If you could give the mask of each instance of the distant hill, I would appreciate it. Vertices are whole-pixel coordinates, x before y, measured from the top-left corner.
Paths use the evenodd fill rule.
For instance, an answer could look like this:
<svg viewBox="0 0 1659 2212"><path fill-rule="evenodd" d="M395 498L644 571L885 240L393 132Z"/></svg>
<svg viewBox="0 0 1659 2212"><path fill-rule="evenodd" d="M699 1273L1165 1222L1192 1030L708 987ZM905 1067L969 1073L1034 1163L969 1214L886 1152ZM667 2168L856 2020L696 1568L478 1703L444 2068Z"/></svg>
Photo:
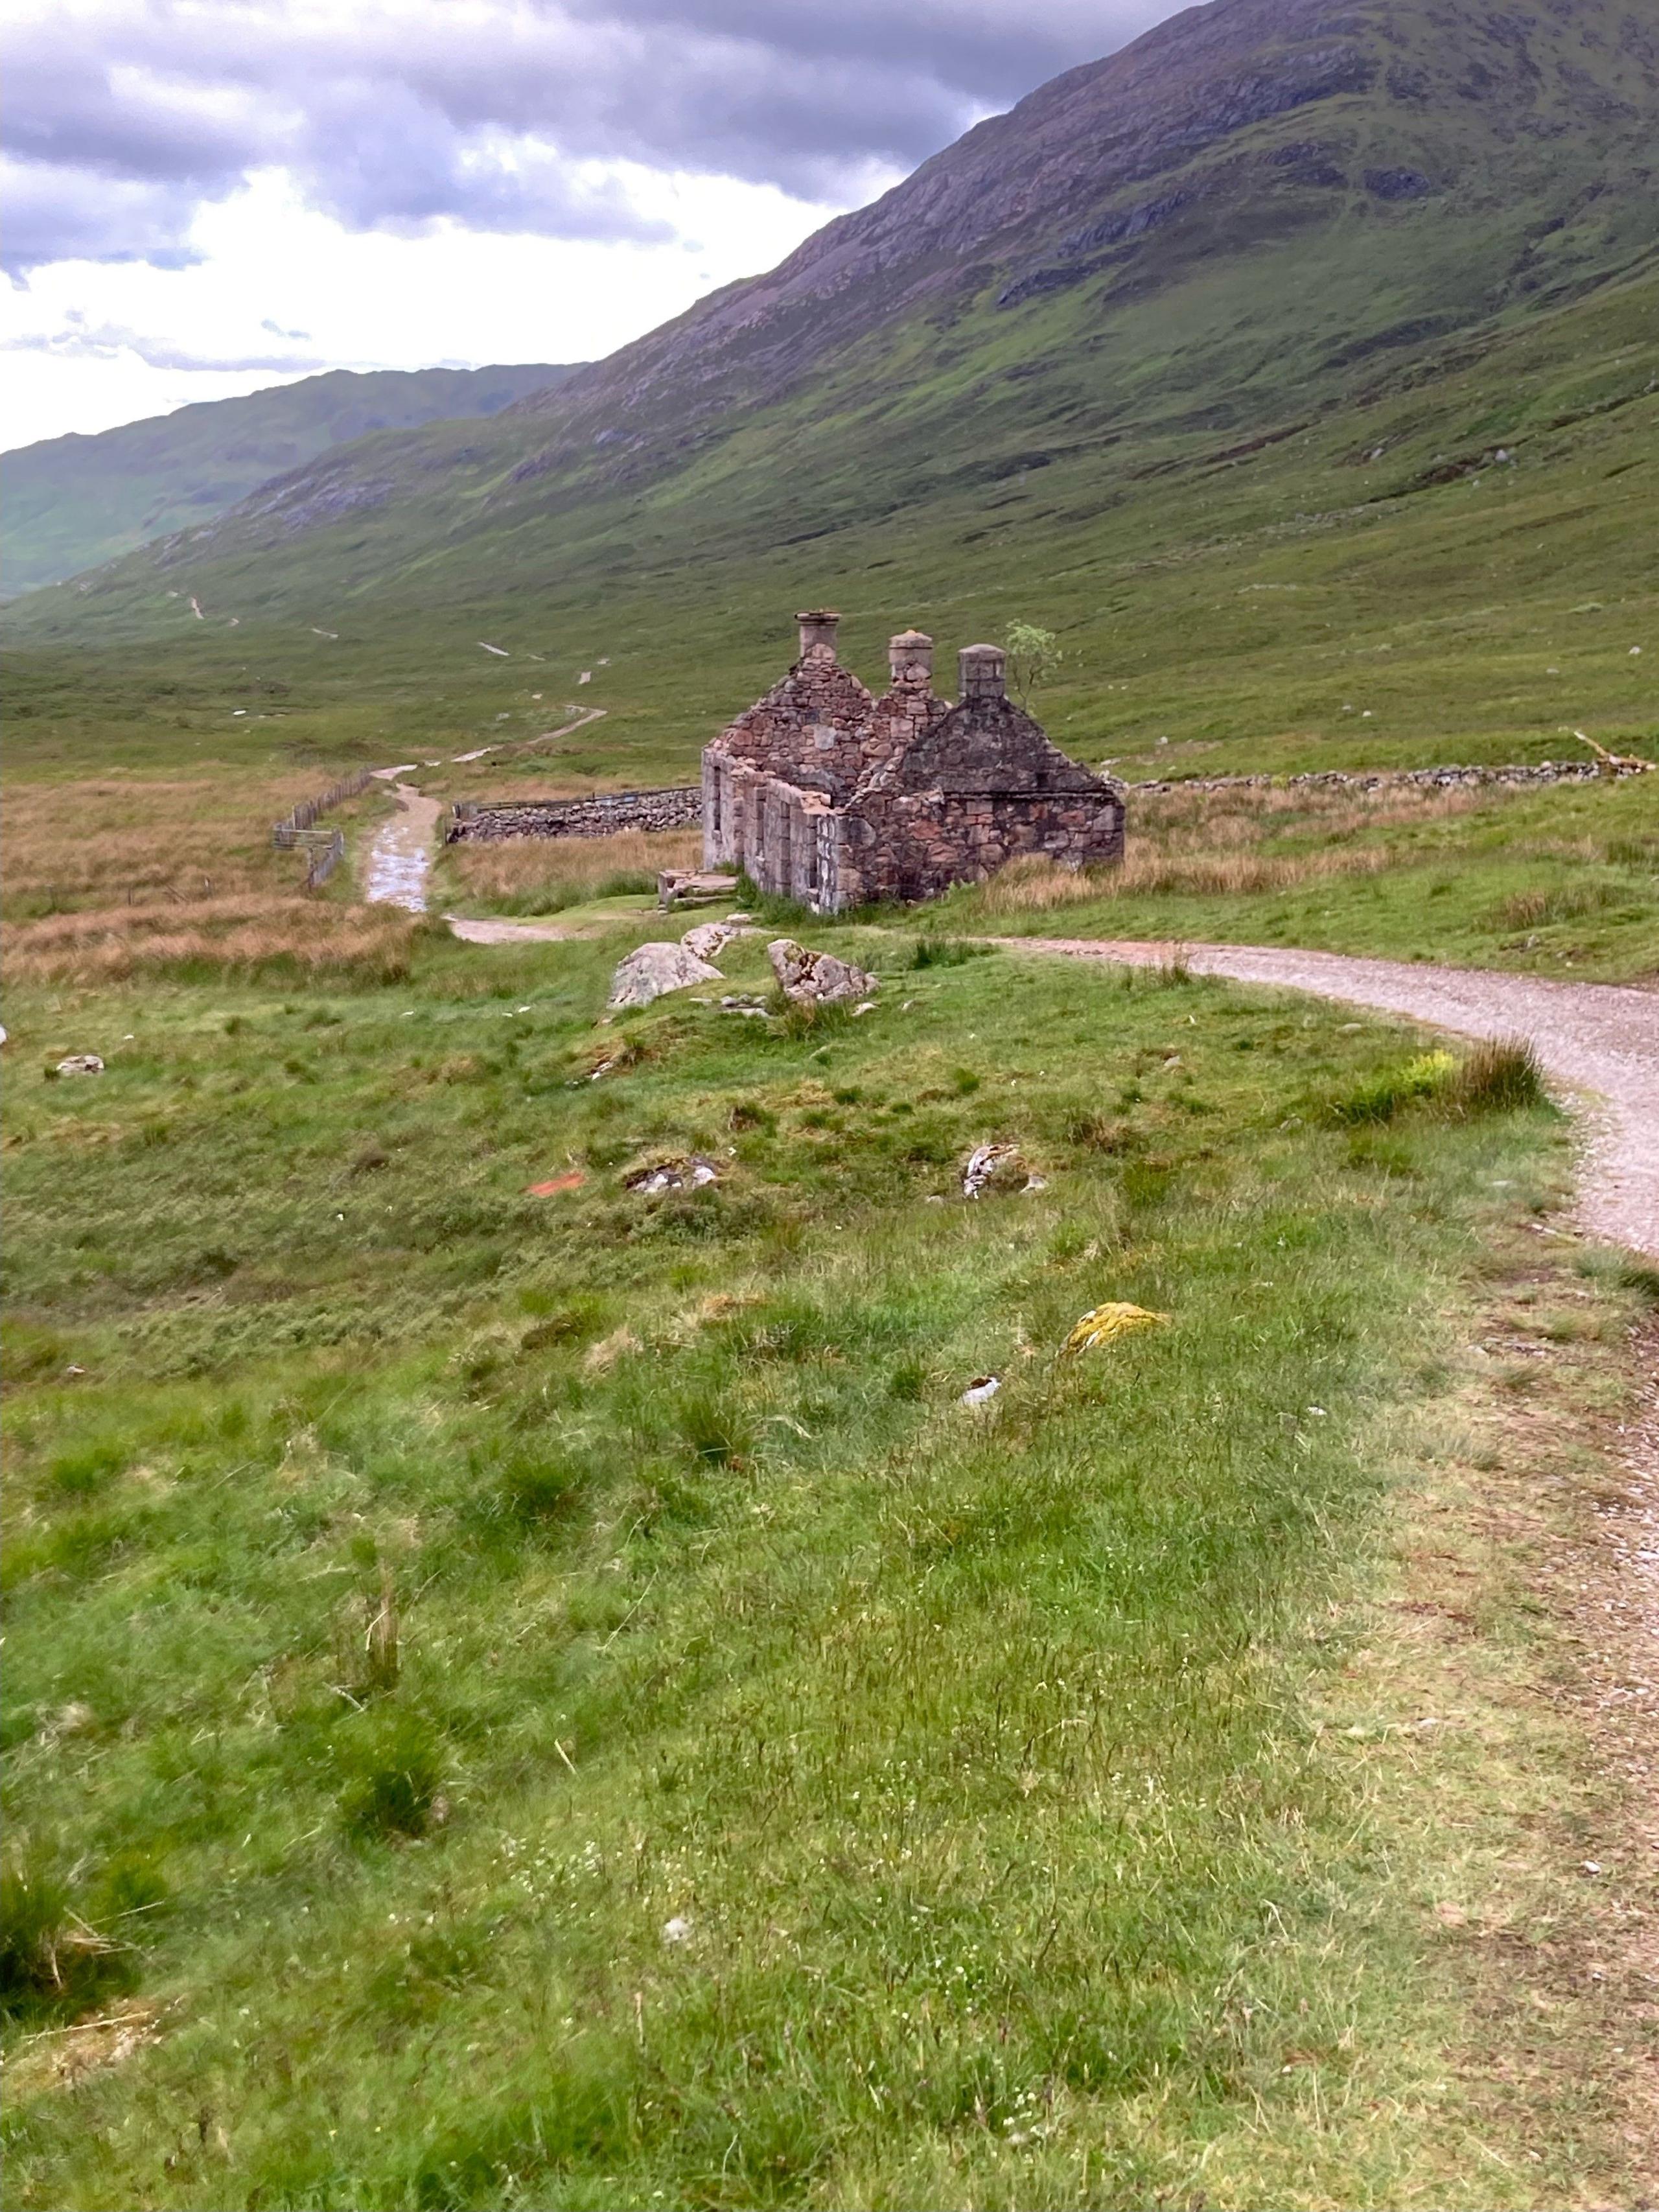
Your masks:
<svg viewBox="0 0 1659 2212"><path fill-rule="evenodd" d="M1608 730L1642 726L1647 625L1632 602L1654 589L1659 410L1659 22L1628 0L1212 0L986 119L872 205L833 221L770 273L726 287L643 338L482 422L440 423L337 447L270 483L216 521L5 610L3 629L44 672L153 661L166 683L260 676L372 728L495 714L589 674L610 763L665 773L774 672L794 605L838 604L848 650L878 668L881 636L910 621L959 644L1018 616L1055 629L1066 658L1044 710L1069 744L1381 742L1553 745L1570 716Z"/></svg>
<svg viewBox="0 0 1659 2212"><path fill-rule="evenodd" d="M483 417L573 374L571 367L531 364L410 372L331 372L243 397L198 404L96 434L69 434L6 453L0 460L4 488L3 557L0 562L0 592L9 598L74 575L162 536L211 522L271 477L286 473L331 447L378 431L410 429L441 419Z"/></svg>

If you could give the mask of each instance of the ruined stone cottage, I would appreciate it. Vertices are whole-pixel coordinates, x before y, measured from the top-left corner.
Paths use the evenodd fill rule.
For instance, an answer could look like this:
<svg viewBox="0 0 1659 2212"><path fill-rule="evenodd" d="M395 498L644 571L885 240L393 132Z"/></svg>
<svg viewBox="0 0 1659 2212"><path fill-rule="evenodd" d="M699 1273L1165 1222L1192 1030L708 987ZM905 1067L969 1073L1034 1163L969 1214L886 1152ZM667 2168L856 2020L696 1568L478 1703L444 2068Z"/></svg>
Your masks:
<svg viewBox="0 0 1659 2212"><path fill-rule="evenodd" d="M800 655L787 675L704 750L702 781L705 866L741 866L761 890L793 897L824 915L878 901L925 899L958 882L983 878L1019 854L1041 854L1068 867L1121 860L1125 810L1121 788L1077 765L1050 742L1036 722L1006 696L1005 653L994 645L969 645L959 653L959 699L951 704L932 690L933 640L911 629L890 640L889 689L878 699L836 658L837 614L818 610L799 616Z"/></svg>

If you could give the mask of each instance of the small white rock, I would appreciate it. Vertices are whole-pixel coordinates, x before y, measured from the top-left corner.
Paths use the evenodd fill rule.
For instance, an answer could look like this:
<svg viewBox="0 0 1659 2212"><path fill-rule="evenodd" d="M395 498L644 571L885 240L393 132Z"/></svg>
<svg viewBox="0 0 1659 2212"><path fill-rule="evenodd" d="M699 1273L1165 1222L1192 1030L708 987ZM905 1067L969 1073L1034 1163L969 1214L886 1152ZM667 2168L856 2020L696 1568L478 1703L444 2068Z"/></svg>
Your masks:
<svg viewBox="0 0 1659 2212"><path fill-rule="evenodd" d="M667 1944L679 1944L688 1940L691 1932L691 1925L689 1920L680 1916L674 1916L665 1923L661 1931L662 1940Z"/></svg>

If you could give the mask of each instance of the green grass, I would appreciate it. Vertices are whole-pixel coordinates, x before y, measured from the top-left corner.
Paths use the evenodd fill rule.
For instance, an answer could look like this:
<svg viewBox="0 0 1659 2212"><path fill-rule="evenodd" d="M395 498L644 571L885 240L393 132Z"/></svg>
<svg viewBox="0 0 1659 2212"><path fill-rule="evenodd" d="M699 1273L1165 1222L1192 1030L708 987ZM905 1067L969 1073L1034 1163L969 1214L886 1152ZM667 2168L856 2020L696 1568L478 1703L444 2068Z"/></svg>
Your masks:
<svg viewBox="0 0 1659 2212"><path fill-rule="evenodd" d="M1528 790L1494 789L1445 803L1384 793L1375 805L1296 793L1146 798L1130 810L1129 865L1120 875L1073 879L1040 871L955 890L925 911L921 926L951 935L967 931L1282 945L1613 981L1649 981L1659 974L1659 838L1655 830L1658 779L1650 777Z"/></svg>
<svg viewBox="0 0 1659 2212"><path fill-rule="evenodd" d="M15 2203L410 2206L1218 2201L1550 2203L1617 2149L1572 2080L1542 2095L1527 2135L1541 2163L1495 2178L1468 2148L1486 2121L1444 2063L1466 2016L1424 1915L1441 1850L1426 1784L1382 1804L1325 1719L1370 1683L1352 1610L1382 1571L1407 1415L1432 1421L1458 1317L1498 1225L1551 1202L1565 1157L1547 1109L1459 1118L1424 1100L1395 1116L1382 1157L1328 1111L1401 1057L1396 1032L1222 986L976 957L917 962L915 938L847 931L829 940L885 975L878 1012L763 1025L682 998L596 1028L616 940L498 953L423 941L410 985L290 998L233 984L14 996L8 1163L10 2002L26 2053L7 2121ZM83 1923L157 2040L67 2091L42 2079L36 2043L105 1985L54 1990L40 1947ZM957 1164L988 1135L1018 1142L1048 1186L1032 1196L962 1201ZM1169 1325L1062 1366L1054 1354L1079 1312L1112 1297L1172 1314ZM722 1164L716 1188L645 1200L625 1187L639 1164L696 1149ZM70 1044L106 1053L98 1081L42 1083L33 1071ZM525 1186L575 1166L580 1189L532 1200ZM982 1413L956 1401L987 1370L1004 1389ZM727 960L738 988L764 972L752 946ZM1614 1329L1631 1296L1607 1283L1596 1310Z"/></svg>
<svg viewBox="0 0 1659 2212"><path fill-rule="evenodd" d="M577 943L473 949L427 928L359 942L345 875L298 917L269 820L349 765L415 760L438 797L670 781L787 661L795 605L839 602L847 659L873 677L887 633L917 620L950 649L1023 617L1058 630L1066 657L1040 712L1068 750L1131 777L1565 757L1574 725L1621 749L1653 750L1653 279L1641 181L1571 91L1572 143L1454 135L1466 191L1382 214L1355 191L1291 235L1164 234L1133 280L998 309L994 270L927 317L870 331L703 437L668 395L626 466L588 444L564 471L516 477L535 419L420 433L392 501L267 546L239 525L164 573L143 561L10 611L11 898L25 940L7 1002L8 1815L1 1950L11 2200L67 2207L1392 2205L1644 2202L1650 2178L1628 2124L1615 1925L1561 1871L1595 1858L1621 1908L1642 1889L1551 1579L1585 1534L1644 1277L1540 1229L1567 1181L1567 1133L1514 1060L1425 1071L1422 1039L1297 999L982 951L991 933L1238 938L1634 980L1656 970L1652 792L1641 781L1398 812L1139 799L1123 877L1056 904L1007 882L813 937L882 974L877 1011L748 1020L688 994L605 1025L611 963L661 920L584 886ZM1043 1188L964 1202L960 1164L988 1139L1017 1143ZM1056 1359L1079 1315L1116 1298L1171 1316L1103 1352ZM109 948L155 934L143 975L94 988L64 916ZM629 1178L695 1152L720 1164L714 1188L643 1197ZM1443 335L1350 358L1349 342L1424 313ZM1606 158L1613 186L1545 230L1546 205ZM1362 161L1378 112L1345 99L1322 116ZM249 902L245 948L208 911L208 884ZM736 991L769 981L754 940L721 957ZM577 697L606 718L544 741ZM553 896L503 876L477 904ZM89 1048L102 1078L42 1079ZM383 797L341 815L359 845Z"/></svg>
<svg viewBox="0 0 1659 2212"><path fill-rule="evenodd" d="M527 393L562 381L569 369L549 365L361 373L336 370L238 398L197 404L104 433L55 437L7 456L6 596L10 597L62 580L120 557L143 544L210 523L262 484L347 441L431 422L491 414Z"/></svg>

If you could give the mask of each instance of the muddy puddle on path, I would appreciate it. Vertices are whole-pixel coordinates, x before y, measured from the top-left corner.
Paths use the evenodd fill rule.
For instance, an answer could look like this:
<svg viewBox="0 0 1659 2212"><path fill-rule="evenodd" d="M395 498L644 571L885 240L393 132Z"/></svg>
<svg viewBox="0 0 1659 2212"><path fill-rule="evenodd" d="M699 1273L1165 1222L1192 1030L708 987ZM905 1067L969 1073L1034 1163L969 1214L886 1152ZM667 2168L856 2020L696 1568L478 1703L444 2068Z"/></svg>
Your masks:
<svg viewBox="0 0 1659 2212"><path fill-rule="evenodd" d="M376 833L367 850L362 869L362 896L367 902L393 904L411 912L425 912L433 844L441 803L401 781L394 786L399 811Z"/></svg>

